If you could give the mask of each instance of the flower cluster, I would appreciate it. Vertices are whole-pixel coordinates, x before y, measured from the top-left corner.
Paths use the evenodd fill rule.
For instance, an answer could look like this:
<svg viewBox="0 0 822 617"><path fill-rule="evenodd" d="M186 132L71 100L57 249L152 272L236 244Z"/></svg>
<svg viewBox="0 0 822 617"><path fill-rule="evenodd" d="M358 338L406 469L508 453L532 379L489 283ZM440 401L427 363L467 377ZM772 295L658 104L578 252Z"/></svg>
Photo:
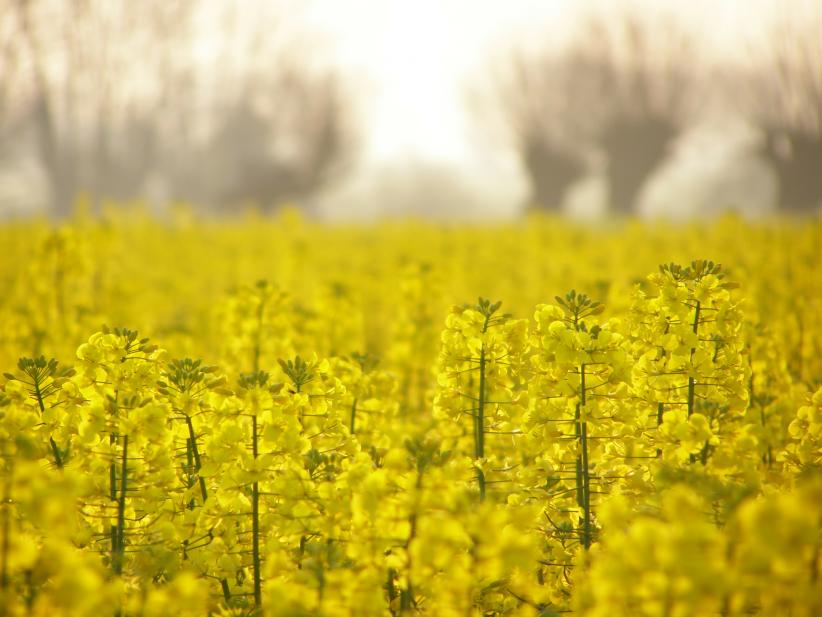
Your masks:
<svg viewBox="0 0 822 617"><path fill-rule="evenodd" d="M813 252L820 226L775 230L723 220L701 231L631 228L593 233L538 219L520 227L444 229L414 224L380 226L381 237L361 228L321 228L293 218L215 229L171 221L164 227L135 215L127 221L77 221L56 232L32 225L29 245L1 227L0 238L26 267L22 275L0 264L8 292L0 301L0 356L6 371L0 379L0 604L7 615L223 615L320 616L497 615L814 615L820 613L822 365L822 329L807 306L819 305ZM728 241L741 232L756 243L794 241L795 250L764 260ZM644 277L663 258L711 252L731 267L706 260L668 264ZM481 288L506 301L459 303ZM131 252L158 267L141 268ZM132 328L98 326L102 319Z"/></svg>

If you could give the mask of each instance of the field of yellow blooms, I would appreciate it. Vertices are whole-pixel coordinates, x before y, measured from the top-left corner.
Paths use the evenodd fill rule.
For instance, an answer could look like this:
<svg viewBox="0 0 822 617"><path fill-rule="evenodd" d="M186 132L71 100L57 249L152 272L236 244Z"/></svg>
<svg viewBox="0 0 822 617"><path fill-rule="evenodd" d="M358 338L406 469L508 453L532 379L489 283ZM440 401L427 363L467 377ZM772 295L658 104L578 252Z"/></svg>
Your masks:
<svg viewBox="0 0 822 617"><path fill-rule="evenodd" d="M466 226L401 221L338 227L304 221L294 212L219 222L197 219L181 208L160 221L133 210L53 224L31 220L0 225L0 613L11 616L401 616L461 617L502 615L615 617L770 616L811 617L822 613L822 221L748 223L734 217L682 228L627 222L587 227L535 215L516 223Z"/></svg>

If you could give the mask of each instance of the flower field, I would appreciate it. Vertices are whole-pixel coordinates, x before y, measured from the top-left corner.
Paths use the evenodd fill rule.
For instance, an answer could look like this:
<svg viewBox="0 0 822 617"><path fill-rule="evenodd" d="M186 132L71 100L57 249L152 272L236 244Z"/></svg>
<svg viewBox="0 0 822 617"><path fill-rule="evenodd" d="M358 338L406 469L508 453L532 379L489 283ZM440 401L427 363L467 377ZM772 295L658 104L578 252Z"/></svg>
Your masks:
<svg viewBox="0 0 822 617"><path fill-rule="evenodd" d="M461 616L519 615L612 617L767 616L811 617L822 612L822 222L748 223L734 217L680 228L630 222L589 228L538 216L508 224L453 226L408 222L329 226L303 220L295 213L218 223L193 218L181 210L162 222L130 210L98 219L79 216L61 225L7 221L0 233L0 614L46 616L75 615Z"/></svg>

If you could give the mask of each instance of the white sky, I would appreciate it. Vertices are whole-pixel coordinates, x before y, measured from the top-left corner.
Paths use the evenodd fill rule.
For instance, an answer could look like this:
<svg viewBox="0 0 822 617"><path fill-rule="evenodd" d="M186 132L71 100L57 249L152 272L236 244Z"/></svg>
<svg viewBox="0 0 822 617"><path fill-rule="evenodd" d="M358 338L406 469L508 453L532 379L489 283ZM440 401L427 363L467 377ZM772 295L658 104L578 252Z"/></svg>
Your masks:
<svg viewBox="0 0 822 617"><path fill-rule="evenodd" d="M579 16L593 12L610 12L638 4L646 11L669 14L698 37L700 50L714 57L744 63L756 49L776 14L821 7L820 0L312 0L307 7L308 26L326 34L334 59L358 85L365 142L362 166L349 182L350 186L328 197L318 210L331 218L360 217L389 212L395 203L398 212L425 213L453 210L456 216L501 217L516 215L528 192L527 182L513 152L482 137L465 106L467 86L477 82L496 52L508 46L535 51L552 45L561 46L571 39ZM732 174L762 175L761 170L742 160L738 171L728 171L723 165L740 158L726 147L700 148L695 158L704 164L695 166L687 162L656 183L660 197L645 209L677 211L700 197L682 189L691 186L713 186ZM596 212L605 202L601 180L593 179L574 191L568 212ZM447 168L455 180L442 192L441 205L418 202L427 169ZM729 200L768 202L773 188L765 169L766 190L757 186L743 195L728 195ZM671 186L680 194L681 207L667 202ZM414 164L421 164L422 175L407 174ZM403 183L395 180L397 174L409 177ZM382 190L373 188L382 181Z"/></svg>
<svg viewBox="0 0 822 617"><path fill-rule="evenodd" d="M613 11L623 6L639 4L650 12L670 12L700 37L700 46L716 56L741 61L756 51L756 43L775 16L822 8L822 0L226 0L212 4L232 7L258 24L272 22L283 29L318 34L317 45L300 48L312 61L327 58L342 69L346 81L355 87L364 142L361 172L352 177L353 190L328 200L333 210L356 215L386 207L374 198L373 185L387 179L380 200L395 199L396 182L415 200L417 183L397 180L396 170L404 171L412 161L428 173L440 166L450 170L461 188L449 197L448 203L469 203L478 214L509 215L515 212L528 189L513 153L482 139L465 105L468 86L476 84L497 51L508 46L536 50L552 45L561 46L573 35L578 16L593 11ZM225 50L215 48L204 38L203 62L226 61ZM704 168L716 169L715 158L707 157L702 142L696 157ZM212 28L227 30L231 25L215 13ZM262 29L271 40L283 40L274 27ZM580 192L582 202L594 202L589 196L599 190L594 185L591 192ZM692 178L683 176L682 185L694 185ZM288 7L282 20L281 4ZM363 205L370 197L373 205Z"/></svg>
<svg viewBox="0 0 822 617"><path fill-rule="evenodd" d="M367 131L367 157L373 160L386 160L409 154L426 160L461 162L471 155L471 129L463 107L466 84L491 56L494 49L508 44L537 48L549 44L562 44L569 35L576 16L588 10L610 10L621 3L611 0L314 0L307 16L312 25L327 33L338 62L363 81L363 114ZM745 54L746 48L739 39L757 30L778 0L644 0L650 10L669 9L681 20L696 25L707 46L719 48L725 54ZM777 5L783 8L822 0L783 0Z"/></svg>
<svg viewBox="0 0 822 617"><path fill-rule="evenodd" d="M360 80L365 91L362 103L367 135L366 157L376 160L384 160L406 155L437 161L459 161L465 159L469 142L467 121L463 107L464 87L468 77L490 53L494 43L535 16L543 21L568 9L570 2L521 0L516 2L449 0L418 0L414 2L398 0L318 0L311 15L321 30L328 33L340 63Z"/></svg>

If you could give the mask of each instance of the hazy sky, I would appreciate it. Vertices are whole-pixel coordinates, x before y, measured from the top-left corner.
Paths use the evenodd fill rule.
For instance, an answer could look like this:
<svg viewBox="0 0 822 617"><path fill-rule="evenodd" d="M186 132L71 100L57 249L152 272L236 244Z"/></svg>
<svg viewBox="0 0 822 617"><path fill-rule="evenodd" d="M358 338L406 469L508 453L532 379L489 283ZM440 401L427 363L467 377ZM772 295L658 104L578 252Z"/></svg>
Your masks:
<svg viewBox="0 0 822 617"><path fill-rule="evenodd" d="M587 11L609 11L622 4L614 0L315 0L309 12L310 22L328 35L338 62L362 80L364 113L367 123L367 153L371 159L384 160L408 153L433 160L462 161L471 156L472 141L463 106L466 83L479 74L495 48L512 44L535 48L552 44L561 45L570 34L576 17ZM681 21L696 25L705 46L727 55L743 55L747 52L740 40L756 32L776 5L775 0L652 0L632 3L646 5L650 11L669 10ZM783 0L777 5L785 7L819 0Z"/></svg>
<svg viewBox="0 0 822 617"><path fill-rule="evenodd" d="M328 215L358 216L384 212L391 201L397 211L436 212L437 204L416 205L424 182L436 184L444 204L453 209L460 207L478 216L515 214L528 194L527 182L514 152L482 133L465 104L470 87L481 89L490 65L507 47L533 51L562 46L575 37L581 16L592 13L614 14L626 6L640 5L645 12L671 15L697 38L699 50L718 59L742 62L763 45L765 28L775 17L822 7L822 0L201 0L199 19L203 20L193 56L207 68L215 62L241 62L243 44L258 38L269 44L263 53L253 52L250 57L259 60L278 46L298 41L298 55L341 69L344 84L354 90L351 99L360 122L362 145L359 169L345 178L345 184L335 195L325 195ZM691 148L699 174L715 173L719 159L732 160L736 151L722 146L711 151L710 135ZM604 202L602 184L592 183L575 192L577 204ZM698 185L687 174L671 184L684 199L692 199L678 187ZM237 23L221 16L227 6L239 16ZM724 125L712 135L733 133L733 128ZM669 194L664 183L658 195ZM243 27L256 36L243 36ZM295 37L281 36L287 30Z"/></svg>
<svg viewBox="0 0 822 617"><path fill-rule="evenodd" d="M477 216L509 216L517 213L529 189L514 152L483 140L465 106L467 86L479 83L495 53L507 46L536 50L565 44L574 34L574 28L583 14L615 12L626 6L641 5L646 12L669 15L696 35L700 51L723 61L746 62L776 14L818 6L822 0L531 0L315 0L308 5L307 18L311 27L325 34L336 62L348 73L359 90L365 140L360 174L350 178L350 188L328 198L328 216L363 216L387 210L386 200L402 203L397 209L429 213L438 206L415 206L415 187L421 185L412 178L398 184L390 180L411 167L409 161L422 162L423 169L446 167L454 179L451 192L443 203L466 204L465 211ZM668 208L666 185L675 186L684 203L697 198L682 190L683 186L711 187L728 175L761 176L761 169L743 160L739 170L725 172L721 165L736 156L732 148L703 139L694 147L696 166L687 160L662 181L660 209ZM607 200L603 183L595 179L575 189L569 209L594 212ZM773 189L765 173L765 189L748 182L757 195L728 195L728 199L767 202ZM388 177L381 194L374 195L374 183ZM702 174L696 183L690 173Z"/></svg>

